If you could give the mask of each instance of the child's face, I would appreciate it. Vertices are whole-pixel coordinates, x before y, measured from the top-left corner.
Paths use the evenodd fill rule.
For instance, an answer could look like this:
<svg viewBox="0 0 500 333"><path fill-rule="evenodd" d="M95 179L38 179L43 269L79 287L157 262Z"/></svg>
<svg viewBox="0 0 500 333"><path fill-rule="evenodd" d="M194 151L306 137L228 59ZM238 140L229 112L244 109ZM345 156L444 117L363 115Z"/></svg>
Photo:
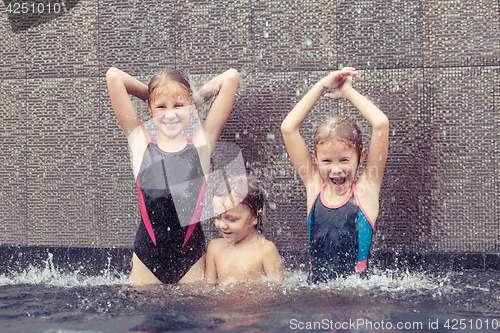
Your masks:
<svg viewBox="0 0 500 333"><path fill-rule="evenodd" d="M156 88L149 107L154 122L160 133L171 139L174 139L184 135L185 129L189 121L193 108L190 104L190 99L186 91L177 83L170 83L168 85Z"/></svg>
<svg viewBox="0 0 500 333"><path fill-rule="evenodd" d="M319 144L316 148L315 156L317 165L318 165L320 174L324 181L333 189L335 194L341 196L350 191L351 185L355 179L359 159L358 154L355 148L341 141L333 140L329 140L329 141Z"/></svg>
<svg viewBox="0 0 500 333"><path fill-rule="evenodd" d="M215 221L215 225L220 234L223 236L227 243L234 244L244 241L250 233L255 233L255 226L259 220L251 212L245 204L234 204L229 198L219 197L213 197L213 204L214 212L216 216Z"/></svg>

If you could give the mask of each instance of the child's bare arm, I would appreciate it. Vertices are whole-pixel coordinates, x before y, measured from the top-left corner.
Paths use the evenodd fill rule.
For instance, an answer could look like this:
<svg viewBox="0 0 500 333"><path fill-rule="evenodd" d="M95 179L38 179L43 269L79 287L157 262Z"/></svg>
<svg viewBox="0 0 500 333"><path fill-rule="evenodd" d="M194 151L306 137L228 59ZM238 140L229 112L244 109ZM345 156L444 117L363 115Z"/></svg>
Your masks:
<svg viewBox="0 0 500 333"><path fill-rule="evenodd" d="M304 121L314 105L320 97L326 90L335 89L341 86L346 79L351 76L357 77L357 73L354 68L346 68L329 74L314 85L292 110L284 120L281 126L281 129L286 147L292 163L299 174L306 187L308 182L314 174L314 165L308 149L299 131Z"/></svg>
<svg viewBox="0 0 500 333"><path fill-rule="evenodd" d="M347 99L356 107L372 126L372 133L368 155L365 170L362 175L362 180L367 182L379 190L382 182L383 175L388 153L389 129L389 121L387 117L380 109L354 89L352 88L346 91L345 98Z"/></svg>
<svg viewBox="0 0 500 333"><path fill-rule="evenodd" d="M208 247L207 250L206 258L205 277L206 282L210 284L216 284L217 282L217 275L214 257L216 251L215 248L214 242L211 242Z"/></svg>
<svg viewBox="0 0 500 333"><path fill-rule="evenodd" d="M274 243L269 242L266 247L263 261L264 271L267 277L279 281L284 281L284 276L281 259L280 255Z"/></svg>
<svg viewBox="0 0 500 333"><path fill-rule="evenodd" d="M231 113L236 96L240 78L239 74L235 69L231 69L214 78L202 87L199 92L200 98L203 102L211 98L212 96L217 95L206 118L206 119L202 125L202 133L206 142L210 144L217 142L220 135ZM196 142L199 138L195 136L200 134L197 133L192 140Z"/></svg>
<svg viewBox="0 0 500 333"><path fill-rule="evenodd" d="M148 89L146 85L124 72L116 68L111 67L107 72L106 75L107 84L112 106L118 121L127 139L132 131L142 125L138 117L135 109L129 96L130 93L146 102L148 94Z"/></svg>

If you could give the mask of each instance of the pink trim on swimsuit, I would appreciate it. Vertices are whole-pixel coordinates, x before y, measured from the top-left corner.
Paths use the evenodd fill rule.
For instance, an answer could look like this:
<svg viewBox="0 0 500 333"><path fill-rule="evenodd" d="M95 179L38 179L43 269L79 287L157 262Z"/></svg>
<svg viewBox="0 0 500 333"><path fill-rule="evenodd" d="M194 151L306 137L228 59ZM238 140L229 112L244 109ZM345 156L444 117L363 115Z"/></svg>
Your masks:
<svg viewBox="0 0 500 333"><path fill-rule="evenodd" d="M366 259L362 261L358 261L355 269L355 273L359 273L365 270L366 270L367 266L367 259Z"/></svg>
<svg viewBox="0 0 500 333"><path fill-rule="evenodd" d="M345 200L345 201L338 205L330 205L327 203L326 202L324 198L324 190L326 187L327 183L325 182L322 186L320 190L321 196L321 201L324 206L328 208L333 209L339 208L346 204L350 199L352 195L353 191L353 187L355 183L354 181L352 185L351 186L350 191L348 196Z"/></svg>
<svg viewBox="0 0 500 333"><path fill-rule="evenodd" d="M145 226L155 246L156 246L156 242L153 229L147 213L147 211L142 193L139 183L139 179L137 177L136 182L136 184L138 192L141 216L142 216Z"/></svg>

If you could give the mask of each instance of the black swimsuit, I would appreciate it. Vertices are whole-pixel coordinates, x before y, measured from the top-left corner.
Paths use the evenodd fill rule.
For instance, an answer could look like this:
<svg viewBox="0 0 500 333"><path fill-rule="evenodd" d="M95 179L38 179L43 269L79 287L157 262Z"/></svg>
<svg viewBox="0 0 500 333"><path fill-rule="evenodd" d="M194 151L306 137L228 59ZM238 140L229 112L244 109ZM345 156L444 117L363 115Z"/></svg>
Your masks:
<svg viewBox="0 0 500 333"><path fill-rule="evenodd" d="M144 154L140 170L137 179L137 184L142 221L137 232L134 244L134 251L137 256L162 283L177 283L202 256L205 251L205 241L203 232L199 221L206 185L205 179L196 147L190 140L186 147L179 152L167 153L159 149L158 145L152 141L148 145Z"/></svg>

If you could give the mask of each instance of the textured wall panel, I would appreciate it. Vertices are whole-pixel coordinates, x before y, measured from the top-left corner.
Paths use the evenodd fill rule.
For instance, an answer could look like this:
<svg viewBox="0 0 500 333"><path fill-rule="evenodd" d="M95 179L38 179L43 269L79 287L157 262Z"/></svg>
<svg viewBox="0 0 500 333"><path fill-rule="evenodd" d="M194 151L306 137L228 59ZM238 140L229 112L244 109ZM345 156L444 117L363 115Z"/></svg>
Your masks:
<svg viewBox="0 0 500 333"><path fill-rule="evenodd" d="M25 32L14 33L3 3L2 1L0 4L0 34L2 37L0 40L0 79L9 78L24 78L26 74L26 69L24 57L25 53Z"/></svg>
<svg viewBox="0 0 500 333"><path fill-rule="evenodd" d="M132 75L153 75L161 68L175 66L175 24L174 1L159 1L151 0L145 1L139 0L126 2L117 0L99 0L99 57L100 75L105 75L107 69L112 66L119 68Z"/></svg>
<svg viewBox="0 0 500 333"><path fill-rule="evenodd" d="M216 73L224 71L233 66L241 71L247 71L253 69L254 52L253 45L253 36L251 32L251 0L232 0L223 2L212 0L176 1L176 56L177 68L193 73Z"/></svg>
<svg viewBox="0 0 500 333"><path fill-rule="evenodd" d="M97 1L88 0L79 2L78 6L64 15L26 31L26 64L28 77L56 77L79 76L95 76L98 72L98 58Z"/></svg>
<svg viewBox="0 0 500 333"><path fill-rule="evenodd" d="M500 32L499 13L500 7L497 0L433 0L423 1L424 19L424 67L500 65Z"/></svg>
<svg viewBox="0 0 500 333"><path fill-rule="evenodd" d="M339 0L337 4L337 10L339 14L337 19L338 35L338 60L339 66L353 66L357 68L397 68L418 67L422 66L422 0L403 1Z"/></svg>
<svg viewBox="0 0 500 333"><path fill-rule="evenodd" d="M255 0L254 5L253 25L255 34L255 58L258 71L296 70L301 69L317 70L337 67L337 42L335 6L331 1L298 0L286 1L275 0L271 1Z"/></svg>
<svg viewBox="0 0 500 333"><path fill-rule="evenodd" d="M489 67L485 68L463 68L437 69L425 70L425 98L429 116L425 128L425 189L426 197L424 205L425 218L432 224L432 250L456 252L487 251L496 251L500 249L498 227L498 207L499 203L498 180L499 151L498 146L498 131L500 127L498 112L498 68Z"/></svg>
<svg viewBox="0 0 500 333"><path fill-rule="evenodd" d="M98 79L94 78L73 79L42 79L28 80L27 117L28 136L27 141L27 165L28 171L27 182L28 212L27 216L28 234L28 245L59 245L90 246L99 245L99 231L97 227L98 179L98 112L99 108Z"/></svg>
<svg viewBox="0 0 500 333"><path fill-rule="evenodd" d="M26 205L26 109L25 80L0 80L0 174L0 244L26 244L27 236Z"/></svg>

